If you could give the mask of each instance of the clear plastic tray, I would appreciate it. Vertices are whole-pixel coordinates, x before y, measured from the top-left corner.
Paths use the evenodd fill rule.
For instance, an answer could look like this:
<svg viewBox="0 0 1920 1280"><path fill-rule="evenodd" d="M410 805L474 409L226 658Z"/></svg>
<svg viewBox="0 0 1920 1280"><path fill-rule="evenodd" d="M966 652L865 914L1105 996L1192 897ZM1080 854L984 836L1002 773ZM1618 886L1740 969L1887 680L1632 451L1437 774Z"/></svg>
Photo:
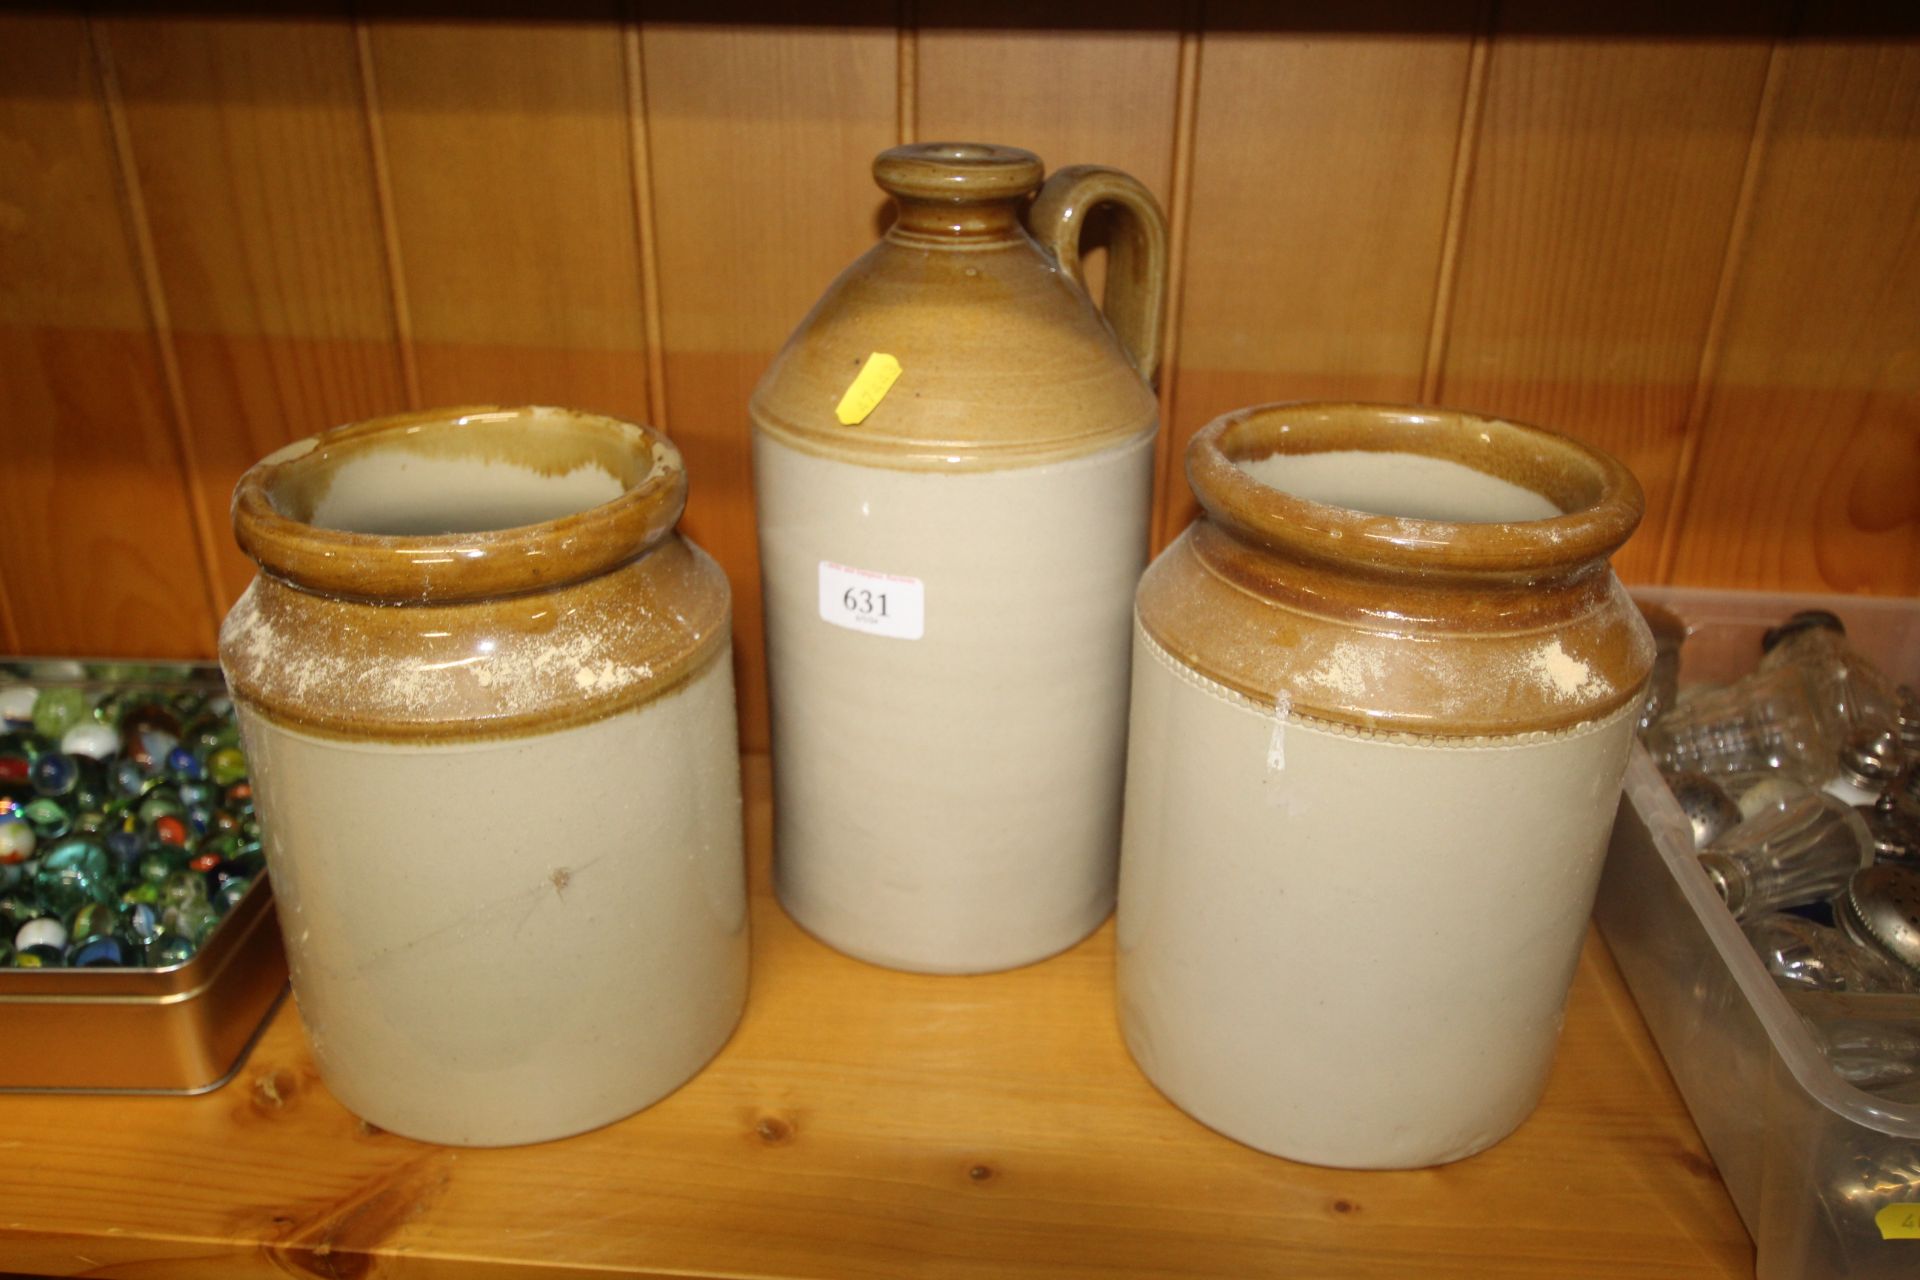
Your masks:
<svg viewBox="0 0 1920 1280"><path fill-rule="evenodd" d="M1920 1103L1896 1103L1855 1088L1832 1069L1794 1005L1816 1013L1827 1000L1849 1015L1920 1020L1920 997L1795 995L1793 1002L1778 988L1697 865L1687 820L1647 755L1636 746L1595 909L1599 925L1756 1245L1757 1276L1913 1279L1920 1274ZM1648 587L1634 591L1636 598L1668 607L1689 624L1681 681L1728 680L1753 668L1762 631L1799 608L1826 608L1846 621L1852 641L1899 680L1920 682L1920 602Z"/></svg>

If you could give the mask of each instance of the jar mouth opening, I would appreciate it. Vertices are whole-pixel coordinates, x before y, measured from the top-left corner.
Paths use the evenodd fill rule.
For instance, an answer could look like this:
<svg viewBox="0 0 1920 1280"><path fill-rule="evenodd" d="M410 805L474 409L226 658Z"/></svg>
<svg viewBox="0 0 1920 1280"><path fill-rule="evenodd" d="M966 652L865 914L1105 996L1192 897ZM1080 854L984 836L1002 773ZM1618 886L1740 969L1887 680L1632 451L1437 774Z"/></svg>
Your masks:
<svg viewBox="0 0 1920 1280"><path fill-rule="evenodd" d="M1187 450L1188 479L1208 516L1240 538L1282 553L1382 570L1417 570L1426 574L1536 574L1564 572L1607 557L1623 545L1640 521L1645 503L1638 483L1621 463L1601 451L1541 427L1449 409L1354 403L1305 402L1256 406L1221 416L1199 432Z"/></svg>
<svg viewBox="0 0 1920 1280"><path fill-rule="evenodd" d="M345 426L289 444L247 471L235 491L232 520L240 547L268 573L322 594L399 603L440 603L510 595L581 580L633 560L670 533L684 506L687 481L677 449L655 431L620 419L559 408L474 406L395 415Z"/></svg>

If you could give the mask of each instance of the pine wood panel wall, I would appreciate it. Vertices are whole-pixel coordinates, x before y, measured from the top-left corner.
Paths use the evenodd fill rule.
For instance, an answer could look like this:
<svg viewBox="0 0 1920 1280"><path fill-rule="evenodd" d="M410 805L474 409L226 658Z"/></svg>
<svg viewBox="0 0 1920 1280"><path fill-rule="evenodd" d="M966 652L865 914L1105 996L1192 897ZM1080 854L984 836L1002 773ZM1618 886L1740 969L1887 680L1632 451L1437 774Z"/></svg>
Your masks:
<svg viewBox="0 0 1920 1280"><path fill-rule="evenodd" d="M683 445L694 481L686 528L725 563L735 585L744 740L765 745L765 694L744 401L768 358L822 288L884 224L869 157L900 140L962 136L1027 145L1053 163L1104 162L1134 171L1166 204L1176 235L1156 536L1164 542L1192 516L1179 450L1213 414L1252 402L1320 395L1443 402L1554 424L1623 455L1648 489L1648 521L1618 563L1627 580L1899 594L1920 591L1920 42L1838 3L1611 6L1598 27L1568 0L1377 0L1349 6L1150 0L1103 4L847 0L828 6L625 6L611 0L541 17L531 8L291 5L282 15L46 12L0 14L0 639L10 651L204 656L251 567L231 548L226 495L246 464L284 440L387 409L481 401L570 403L661 423Z"/></svg>

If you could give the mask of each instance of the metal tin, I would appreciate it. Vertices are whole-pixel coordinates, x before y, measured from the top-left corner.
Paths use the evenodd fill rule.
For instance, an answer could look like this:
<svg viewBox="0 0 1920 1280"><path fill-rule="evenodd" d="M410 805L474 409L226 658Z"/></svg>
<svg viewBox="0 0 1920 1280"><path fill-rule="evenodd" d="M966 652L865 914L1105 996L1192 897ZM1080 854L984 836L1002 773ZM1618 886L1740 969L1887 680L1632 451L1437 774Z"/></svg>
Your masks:
<svg viewBox="0 0 1920 1280"><path fill-rule="evenodd" d="M162 968L0 969L0 1092L58 1092L196 1094L215 1089L232 1077L286 990L287 973L270 885L263 874L210 934L199 952L185 963ZM16 658L0 665L0 673L40 686L67 685L105 693L124 683L224 690L218 668L209 664L88 661Z"/></svg>

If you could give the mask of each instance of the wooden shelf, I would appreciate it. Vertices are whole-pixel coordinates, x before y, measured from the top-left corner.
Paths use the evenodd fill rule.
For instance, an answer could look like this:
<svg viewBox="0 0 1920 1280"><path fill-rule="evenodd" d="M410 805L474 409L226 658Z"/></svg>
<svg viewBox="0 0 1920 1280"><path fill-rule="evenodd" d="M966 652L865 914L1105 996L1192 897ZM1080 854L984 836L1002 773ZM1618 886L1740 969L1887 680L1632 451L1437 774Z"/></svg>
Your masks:
<svg viewBox="0 0 1920 1280"><path fill-rule="evenodd" d="M769 882L769 773L764 757L749 757L747 771L755 967L749 1010L729 1046L698 1079L648 1112L566 1142L509 1150L440 1149L367 1128L340 1107L318 1081L293 1004L285 1004L233 1084L197 1099L19 1096L0 1098L0 1150L14 1174L0 1202L0 1265L30 1272L200 1279L209 1274L492 1278L605 1272L742 1277L1254 1276L1752 1275L1753 1250L1605 948L1590 935L1578 972L1557 1065L1542 1107L1515 1135L1478 1158L1410 1174L1318 1170L1265 1156L1212 1133L1162 1100L1128 1060L1111 1009L1112 924L1057 959L1012 973L956 980L891 973L844 958L801 932L774 903Z"/></svg>

